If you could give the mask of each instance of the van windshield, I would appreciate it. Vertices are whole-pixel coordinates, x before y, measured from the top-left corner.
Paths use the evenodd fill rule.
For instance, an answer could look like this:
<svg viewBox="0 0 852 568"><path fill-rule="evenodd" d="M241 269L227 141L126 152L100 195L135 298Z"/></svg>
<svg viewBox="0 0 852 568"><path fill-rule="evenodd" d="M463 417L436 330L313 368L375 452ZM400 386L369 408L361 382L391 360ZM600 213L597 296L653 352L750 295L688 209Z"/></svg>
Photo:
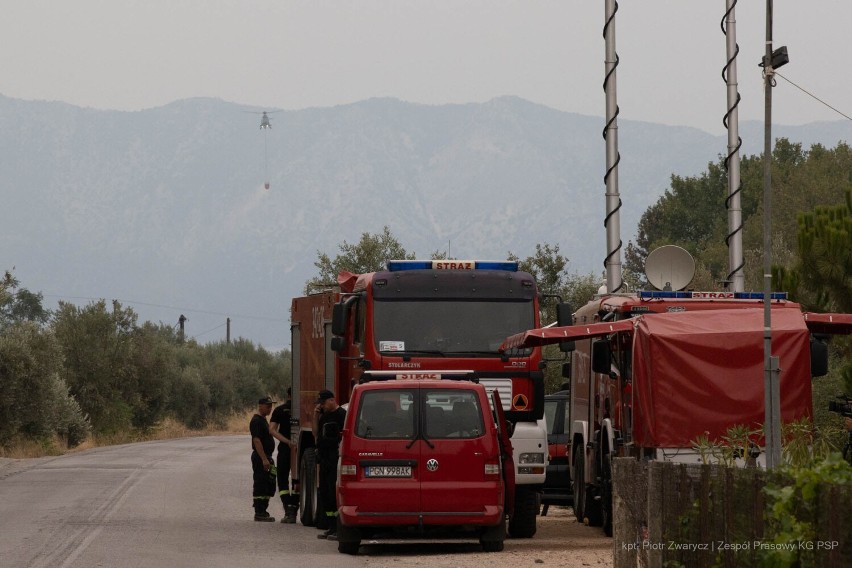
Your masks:
<svg viewBox="0 0 852 568"><path fill-rule="evenodd" d="M476 438L484 435L484 423L483 414L476 391L453 389L431 389L422 391L409 389L385 389L364 392L360 400L356 424L356 436L364 438L399 439L414 439L422 427L422 435L427 439L456 438Z"/></svg>
<svg viewBox="0 0 852 568"><path fill-rule="evenodd" d="M424 434L427 439L446 438L475 438L484 434L484 426L482 412L475 391L447 390L430 390L422 391L425 412L424 427Z"/></svg>
<svg viewBox="0 0 852 568"><path fill-rule="evenodd" d="M445 355L496 356L500 346L507 337L534 328L534 306L532 300L509 301L499 300L378 300L374 304L374 335L377 349L382 352L396 351ZM529 354L530 349L520 351L521 355Z"/></svg>

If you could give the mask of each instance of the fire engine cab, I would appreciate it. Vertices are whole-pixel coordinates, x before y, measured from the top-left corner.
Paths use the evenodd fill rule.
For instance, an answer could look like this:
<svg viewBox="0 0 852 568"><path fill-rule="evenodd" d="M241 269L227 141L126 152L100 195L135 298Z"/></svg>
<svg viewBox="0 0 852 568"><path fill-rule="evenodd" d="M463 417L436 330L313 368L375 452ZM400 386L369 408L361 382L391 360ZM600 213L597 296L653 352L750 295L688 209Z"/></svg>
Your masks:
<svg viewBox="0 0 852 568"><path fill-rule="evenodd" d="M362 538L374 538L390 531L418 535L452 527L455 536L466 534L478 539L487 553L503 550L508 508L514 489L514 473L511 444L498 392L494 390L490 402L484 386L467 379L468 373L461 371L427 373L382 371L365 373L352 392L341 441L337 488L339 552L356 555Z"/></svg>

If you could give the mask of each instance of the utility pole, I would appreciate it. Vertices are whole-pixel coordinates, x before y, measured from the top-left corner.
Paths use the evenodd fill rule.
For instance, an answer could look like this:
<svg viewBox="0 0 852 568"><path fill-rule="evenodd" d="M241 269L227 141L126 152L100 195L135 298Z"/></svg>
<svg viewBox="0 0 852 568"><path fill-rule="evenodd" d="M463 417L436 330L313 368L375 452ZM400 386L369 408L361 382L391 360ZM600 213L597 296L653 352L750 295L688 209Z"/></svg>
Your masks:
<svg viewBox="0 0 852 568"><path fill-rule="evenodd" d="M766 38L765 55L762 62L764 71L765 111L763 212L764 218L763 234L764 260L764 361L765 415L764 426L767 469L772 469L781 465L780 373L779 358L772 355L771 312L771 246L772 242L771 227L771 172L772 150L771 124L772 120L772 89L775 83L774 77L775 69L788 62L786 47L779 48L777 52L773 52L773 0L766 0Z"/></svg>
<svg viewBox="0 0 852 568"><path fill-rule="evenodd" d="M231 320L228 316L228 318L226 318L226 343L230 345L231 329Z"/></svg>
<svg viewBox="0 0 852 568"><path fill-rule="evenodd" d="M179 335L178 340L182 343L185 337L185 322L188 319L182 314L181 314L178 321L179 325Z"/></svg>

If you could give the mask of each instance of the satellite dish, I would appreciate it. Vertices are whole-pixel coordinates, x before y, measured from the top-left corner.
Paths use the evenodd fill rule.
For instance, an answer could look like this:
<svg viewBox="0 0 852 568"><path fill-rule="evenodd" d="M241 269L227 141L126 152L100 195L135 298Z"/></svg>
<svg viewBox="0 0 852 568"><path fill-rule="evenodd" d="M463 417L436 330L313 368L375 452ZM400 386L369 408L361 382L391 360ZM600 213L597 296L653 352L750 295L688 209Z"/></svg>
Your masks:
<svg viewBox="0 0 852 568"><path fill-rule="evenodd" d="M656 249L649 254L645 262L645 273L648 280L657 290L682 290L691 282L694 276L695 268L694 258L684 249L673 245L666 245Z"/></svg>

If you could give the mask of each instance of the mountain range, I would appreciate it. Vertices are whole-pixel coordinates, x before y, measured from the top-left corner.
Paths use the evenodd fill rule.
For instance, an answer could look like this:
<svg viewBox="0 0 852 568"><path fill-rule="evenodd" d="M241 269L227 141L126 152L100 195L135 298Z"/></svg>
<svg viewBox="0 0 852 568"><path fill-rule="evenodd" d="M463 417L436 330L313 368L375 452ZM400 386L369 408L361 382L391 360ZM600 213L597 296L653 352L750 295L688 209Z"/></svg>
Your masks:
<svg viewBox="0 0 852 568"><path fill-rule="evenodd" d="M244 337L275 351L289 344L289 299L301 294L306 280L315 275L318 250L335 257L342 242L356 243L364 232L379 233L386 224L406 249L426 259L433 251L449 252L453 257L501 259L511 252L523 258L533 253L536 243L558 244L571 273L601 273L605 254L603 118L559 111L514 97L500 97L485 103L428 106L391 99L372 99L342 106L296 110L261 109L215 99L195 98L134 112L82 108L60 102L28 101L0 96L0 270L11 270L25 288L43 293L48 308L61 299L83 305L95 299L117 299L137 311L141 319L173 325L185 314L187 335L203 342L225 339L225 318L231 318L231 337ZM633 239L639 217L668 189L671 176L697 176L726 152L727 138L692 128L618 119L622 240ZM773 126L773 135L809 146L852 140L852 126L847 120L795 126ZM763 146L763 123L742 121L743 154L760 154ZM262 110L270 110L271 129L258 129Z"/></svg>

